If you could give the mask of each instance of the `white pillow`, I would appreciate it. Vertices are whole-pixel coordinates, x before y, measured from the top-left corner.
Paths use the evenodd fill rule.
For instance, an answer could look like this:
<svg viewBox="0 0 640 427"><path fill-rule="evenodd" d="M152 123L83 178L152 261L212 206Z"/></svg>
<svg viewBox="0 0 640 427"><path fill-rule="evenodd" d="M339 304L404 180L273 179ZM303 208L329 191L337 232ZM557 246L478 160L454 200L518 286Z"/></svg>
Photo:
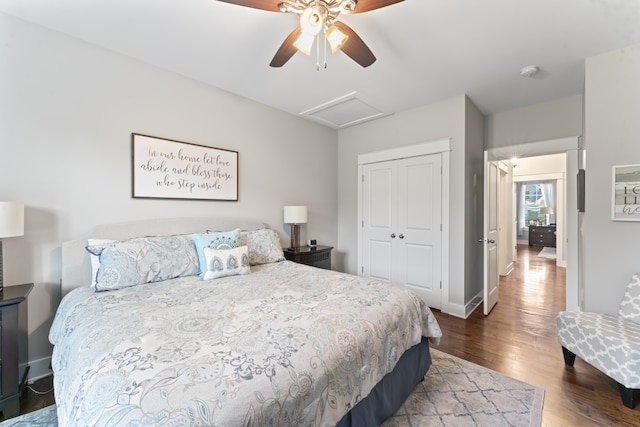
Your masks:
<svg viewBox="0 0 640 427"><path fill-rule="evenodd" d="M92 280L91 287L95 287L97 278L97 273L100 266L99 255L95 255L89 251L92 270ZM106 239L87 239L87 246L105 246L110 244L116 242L116 240Z"/></svg>
<svg viewBox="0 0 640 427"><path fill-rule="evenodd" d="M235 275L241 275L251 273L249 262L248 250L247 246L240 246L240 247L229 249L216 249L208 247L203 248L206 261L206 271L202 280L206 280Z"/></svg>
<svg viewBox="0 0 640 427"><path fill-rule="evenodd" d="M247 245L249 249L249 255L250 265L258 265L283 261L285 260L278 233L276 230L266 228L257 230L245 231L240 232L240 245Z"/></svg>

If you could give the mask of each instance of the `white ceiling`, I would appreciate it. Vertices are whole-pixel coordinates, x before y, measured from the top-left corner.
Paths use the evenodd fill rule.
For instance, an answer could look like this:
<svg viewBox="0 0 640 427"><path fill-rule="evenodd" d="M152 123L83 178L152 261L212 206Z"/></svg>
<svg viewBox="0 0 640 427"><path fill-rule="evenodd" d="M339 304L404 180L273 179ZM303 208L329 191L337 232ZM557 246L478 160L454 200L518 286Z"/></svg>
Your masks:
<svg viewBox="0 0 640 427"><path fill-rule="evenodd" d="M392 114L465 93L485 115L583 92L585 58L640 42L640 0L407 0L385 8L339 18L357 32L377 57L377 62L364 69L340 52L328 55L326 69L316 70L316 58L297 53L283 68L271 68L268 64L283 40L298 24L296 15L258 10L212 0L0 0L0 11L110 49L273 107L335 127L343 127L367 119ZM534 63L541 71L531 79L519 76L520 68ZM321 109L326 105L336 107L329 110Z"/></svg>

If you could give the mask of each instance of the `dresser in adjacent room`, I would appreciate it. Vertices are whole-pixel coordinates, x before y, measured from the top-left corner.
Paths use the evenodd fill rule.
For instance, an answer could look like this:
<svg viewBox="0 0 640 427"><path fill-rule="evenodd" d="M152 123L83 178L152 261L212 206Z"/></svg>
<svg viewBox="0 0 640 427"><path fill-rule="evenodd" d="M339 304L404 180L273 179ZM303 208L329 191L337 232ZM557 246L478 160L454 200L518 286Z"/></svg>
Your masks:
<svg viewBox="0 0 640 427"><path fill-rule="evenodd" d="M556 225L541 226L529 225L529 246L556 247Z"/></svg>
<svg viewBox="0 0 640 427"><path fill-rule="evenodd" d="M34 285L30 283L13 286L5 286L0 296L0 408L5 419L20 415L20 397L24 388L29 370L28 359L28 313L27 298Z"/></svg>

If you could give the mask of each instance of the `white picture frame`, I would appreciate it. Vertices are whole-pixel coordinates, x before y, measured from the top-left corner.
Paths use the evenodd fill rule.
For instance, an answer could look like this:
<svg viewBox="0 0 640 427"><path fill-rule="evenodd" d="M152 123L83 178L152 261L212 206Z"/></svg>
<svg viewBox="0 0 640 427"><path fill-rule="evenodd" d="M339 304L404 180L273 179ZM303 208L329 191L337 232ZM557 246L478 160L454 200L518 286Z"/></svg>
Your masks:
<svg viewBox="0 0 640 427"><path fill-rule="evenodd" d="M133 133L132 138L132 198L237 201L238 201L238 152L234 151Z"/></svg>
<svg viewBox="0 0 640 427"><path fill-rule="evenodd" d="M615 221L640 221L640 164L633 164L631 165L620 165L612 167L612 219Z"/></svg>

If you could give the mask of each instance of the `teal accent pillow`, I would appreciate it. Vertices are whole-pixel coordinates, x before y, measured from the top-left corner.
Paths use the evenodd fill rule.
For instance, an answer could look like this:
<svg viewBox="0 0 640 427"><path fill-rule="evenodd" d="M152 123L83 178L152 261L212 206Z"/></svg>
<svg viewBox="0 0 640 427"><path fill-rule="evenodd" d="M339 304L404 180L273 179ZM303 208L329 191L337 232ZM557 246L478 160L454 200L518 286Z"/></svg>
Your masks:
<svg viewBox="0 0 640 427"><path fill-rule="evenodd" d="M157 282L183 276L197 275L199 271L198 257L192 239L190 235L179 235L175 236L164 236L135 238L106 245L87 246L87 250L94 255L99 256L100 265L98 270L95 288L99 291L115 290L146 283Z"/></svg>
<svg viewBox="0 0 640 427"><path fill-rule="evenodd" d="M221 249L232 249L240 246L240 228L234 230L223 232L211 232L192 235L198 257L200 270L200 277L202 278L207 270L207 264L204 252L204 248Z"/></svg>

